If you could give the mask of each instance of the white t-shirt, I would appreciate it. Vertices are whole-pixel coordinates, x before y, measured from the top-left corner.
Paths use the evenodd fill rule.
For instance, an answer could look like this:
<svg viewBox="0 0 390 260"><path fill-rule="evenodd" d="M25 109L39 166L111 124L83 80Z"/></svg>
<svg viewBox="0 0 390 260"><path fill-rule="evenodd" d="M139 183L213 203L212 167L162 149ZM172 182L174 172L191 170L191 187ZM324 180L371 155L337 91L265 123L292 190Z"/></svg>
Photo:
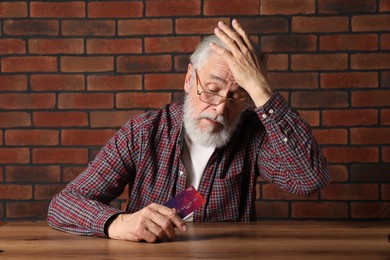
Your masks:
<svg viewBox="0 0 390 260"><path fill-rule="evenodd" d="M192 186L196 189L198 189L202 175L207 164L209 160L215 149L215 146L203 146L197 143L194 143L186 133L184 137L185 141L184 148L182 158L187 174L186 179L186 187ZM186 221L193 221L193 213L192 213L183 219Z"/></svg>

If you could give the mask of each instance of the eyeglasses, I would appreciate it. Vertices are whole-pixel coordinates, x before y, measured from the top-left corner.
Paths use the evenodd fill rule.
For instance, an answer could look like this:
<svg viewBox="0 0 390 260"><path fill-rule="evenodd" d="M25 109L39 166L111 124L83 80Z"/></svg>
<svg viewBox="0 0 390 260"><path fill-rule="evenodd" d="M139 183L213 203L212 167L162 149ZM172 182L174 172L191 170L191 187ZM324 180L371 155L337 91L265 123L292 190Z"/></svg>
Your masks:
<svg viewBox="0 0 390 260"><path fill-rule="evenodd" d="M248 108L249 104L243 101L231 98L224 97L218 94L204 90L204 88L201 83L197 72L195 68L195 70L197 87L197 96L198 94L201 101L211 105L215 105L216 106L224 102L228 103L227 104L227 108L231 110L239 111L243 111ZM200 92L198 89L199 84L202 90Z"/></svg>

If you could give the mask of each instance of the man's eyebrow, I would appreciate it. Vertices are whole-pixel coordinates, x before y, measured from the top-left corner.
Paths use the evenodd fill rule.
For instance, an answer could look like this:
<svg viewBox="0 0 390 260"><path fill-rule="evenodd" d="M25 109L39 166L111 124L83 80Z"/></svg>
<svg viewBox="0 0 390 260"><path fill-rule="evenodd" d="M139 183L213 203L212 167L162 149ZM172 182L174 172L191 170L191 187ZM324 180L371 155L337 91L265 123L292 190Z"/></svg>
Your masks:
<svg viewBox="0 0 390 260"><path fill-rule="evenodd" d="M214 79L219 81L225 84L227 84L226 80L224 80L224 79L213 74L211 74L210 77L210 79Z"/></svg>

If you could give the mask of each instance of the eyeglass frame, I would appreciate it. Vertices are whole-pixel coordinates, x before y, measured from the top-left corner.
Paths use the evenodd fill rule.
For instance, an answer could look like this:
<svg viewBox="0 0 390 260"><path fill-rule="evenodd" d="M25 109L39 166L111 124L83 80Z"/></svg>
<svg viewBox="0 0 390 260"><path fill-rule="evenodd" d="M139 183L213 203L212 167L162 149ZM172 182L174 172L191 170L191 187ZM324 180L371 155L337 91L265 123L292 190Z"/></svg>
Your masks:
<svg viewBox="0 0 390 260"><path fill-rule="evenodd" d="M244 111L250 106L249 103L232 98L228 97L225 97L213 92L205 91L205 89L202 84L199 76L196 69L194 69L196 78L197 88L197 95L199 96L199 100L207 104L217 106L224 102L226 102L228 110L229 109L235 111ZM213 96L217 96L221 98L218 104L210 103L204 100L202 100L201 95L203 93L205 93ZM230 107L229 106L229 101L234 101L246 105L246 107L242 109L233 109ZM203 91L199 91L198 88L199 84L202 90Z"/></svg>

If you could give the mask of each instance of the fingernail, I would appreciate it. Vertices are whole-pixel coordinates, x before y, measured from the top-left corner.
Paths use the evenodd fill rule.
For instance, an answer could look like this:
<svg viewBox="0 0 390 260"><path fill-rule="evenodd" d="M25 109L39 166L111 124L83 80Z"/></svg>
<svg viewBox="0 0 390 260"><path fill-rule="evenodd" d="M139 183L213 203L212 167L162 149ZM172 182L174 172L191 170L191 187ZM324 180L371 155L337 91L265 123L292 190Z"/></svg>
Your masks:
<svg viewBox="0 0 390 260"><path fill-rule="evenodd" d="M236 24L237 22L236 18L235 20L234 18L232 21L233 24Z"/></svg>
<svg viewBox="0 0 390 260"><path fill-rule="evenodd" d="M218 23L219 25L223 25L225 24L221 21L219 21Z"/></svg>
<svg viewBox="0 0 390 260"><path fill-rule="evenodd" d="M188 229L189 228L185 225L182 226L182 227L184 231L187 231Z"/></svg>

